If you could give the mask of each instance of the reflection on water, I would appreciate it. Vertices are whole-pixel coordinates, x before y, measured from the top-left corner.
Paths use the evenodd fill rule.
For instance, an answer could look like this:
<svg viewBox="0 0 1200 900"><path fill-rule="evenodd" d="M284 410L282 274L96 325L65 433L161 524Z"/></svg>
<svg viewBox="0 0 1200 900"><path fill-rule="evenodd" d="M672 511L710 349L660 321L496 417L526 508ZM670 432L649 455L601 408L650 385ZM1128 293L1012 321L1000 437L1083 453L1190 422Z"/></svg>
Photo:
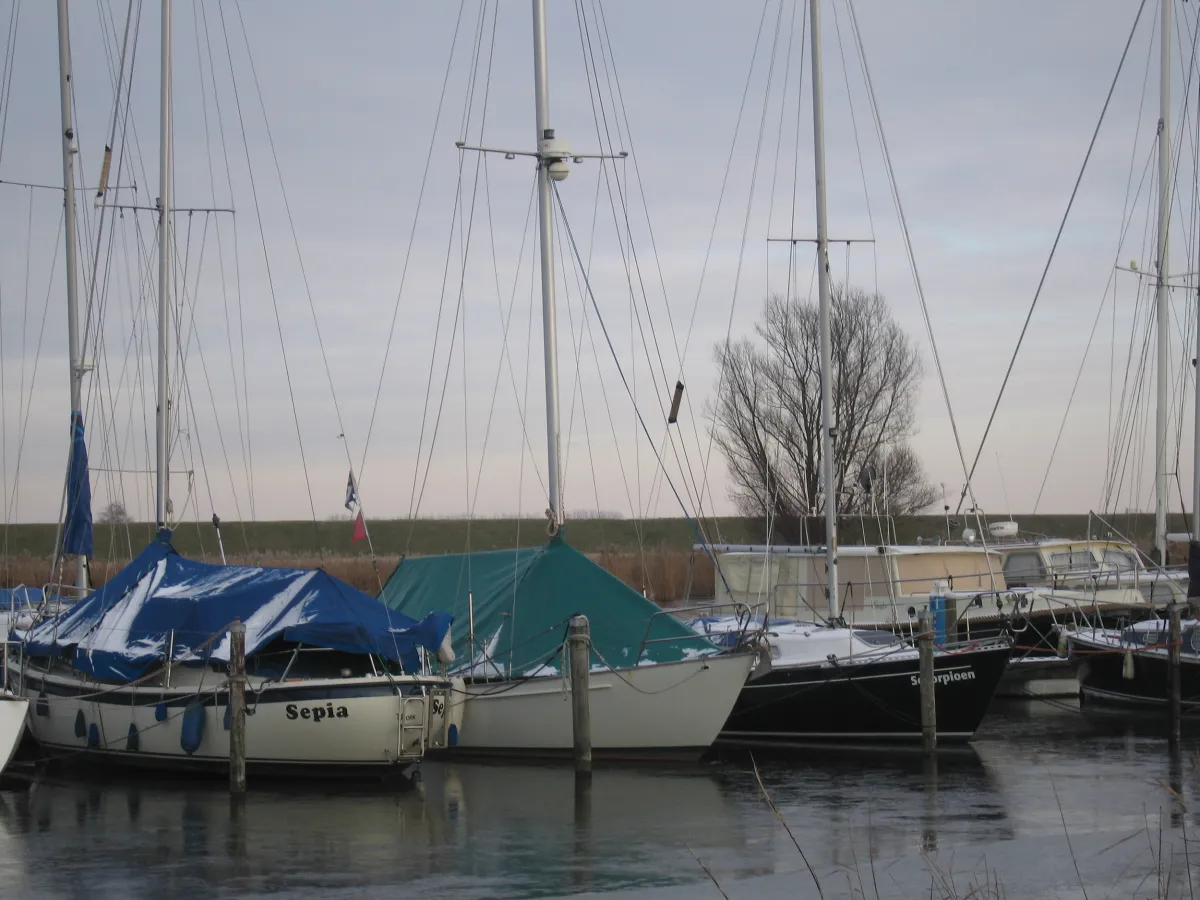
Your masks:
<svg viewBox="0 0 1200 900"><path fill-rule="evenodd" d="M1134 896L1153 866L1161 819L1164 864L1183 885L1182 829L1196 827L1197 770L1190 744L1172 755L1161 738L1044 705L997 709L973 748L926 761L917 754L828 752L790 758L730 757L684 771L599 769L588 787L565 768L426 764L418 788L399 792L343 785L290 787L255 782L248 797L233 803L218 782L97 781L94 773L8 779L0 792L0 896L29 897L363 896L538 897L592 894L651 897L719 896L695 860L701 859L732 898L805 896L812 881L792 839L760 797L759 778L821 881L825 896L905 897L928 892L931 881L954 868L958 886L998 876L1008 896L1057 896L1078 894L1072 850L1087 882L1117 896Z"/></svg>

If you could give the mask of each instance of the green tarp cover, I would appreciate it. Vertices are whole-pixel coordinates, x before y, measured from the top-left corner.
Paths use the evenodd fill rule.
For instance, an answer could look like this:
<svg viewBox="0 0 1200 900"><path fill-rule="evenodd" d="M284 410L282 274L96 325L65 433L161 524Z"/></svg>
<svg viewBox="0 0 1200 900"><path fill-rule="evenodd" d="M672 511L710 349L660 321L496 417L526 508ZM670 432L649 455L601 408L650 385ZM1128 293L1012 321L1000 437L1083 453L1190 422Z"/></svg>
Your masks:
<svg viewBox="0 0 1200 900"><path fill-rule="evenodd" d="M547 662L542 674L560 671L556 654L567 633L567 619L579 613L589 618L593 650L592 665L603 665L600 657L615 669L634 665L652 617L662 609L558 538L541 547L403 559L382 590L380 600L390 608L419 619L431 611L447 611L454 616L452 636L456 668L473 668L472 674L527 676ZM656 616L639 662L668 662L718 652L715 647L671 615ZM473 596L475 651L469 649L469 591Z"/></svg>

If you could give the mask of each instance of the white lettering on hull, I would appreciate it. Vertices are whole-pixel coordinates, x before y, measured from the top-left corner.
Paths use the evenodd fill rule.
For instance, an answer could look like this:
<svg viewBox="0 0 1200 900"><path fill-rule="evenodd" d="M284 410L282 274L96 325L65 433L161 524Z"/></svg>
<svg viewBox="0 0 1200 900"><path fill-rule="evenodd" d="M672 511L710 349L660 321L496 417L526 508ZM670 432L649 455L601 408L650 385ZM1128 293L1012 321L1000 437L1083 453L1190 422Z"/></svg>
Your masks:
<svg viewBox="0 0 1200 900"><path fill-rule="evenodd" d="M949 670L935 673L934 681L936 685L942 685L954 682L975 680L976 676L974 670L968 668L962 669ZM915 674L910 676L910 681L912 686L919 686L920 682L920 676Z"/></svg>

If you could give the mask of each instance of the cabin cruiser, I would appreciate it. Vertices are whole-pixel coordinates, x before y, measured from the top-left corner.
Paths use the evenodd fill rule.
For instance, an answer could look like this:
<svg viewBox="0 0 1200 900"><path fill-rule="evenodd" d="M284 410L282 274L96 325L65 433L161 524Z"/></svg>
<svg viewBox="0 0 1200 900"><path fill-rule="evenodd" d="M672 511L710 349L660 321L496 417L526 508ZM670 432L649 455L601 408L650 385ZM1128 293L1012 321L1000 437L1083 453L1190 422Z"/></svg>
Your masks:
<svg viewBox="0 0 1200 900"><path fill-rule="evenodd" d="M938 643L1012 638L1013 652L1008 672L1000 688L1001 696L1074 695L1078 690L1060 647L1061 629L1121 625L1153 614L1153 607L1143 591L1128 583L1010 584L1006 572L1007 558L1001 549L970 544L923 544L915 545L844 545L838 548L841 618L850 628L887 630L905 638L915 637L918 609L930 608ZM777 545L719 545L713 550L722 571L717 580L715 604L739 602L773 617L818 623L826 619L818 613L824 602L824 549L817 547Z"/></svg>
<svg viewBox="0 0 1200 900"><path fill-rule="evenodd" d="M991 544L991 548L1001 554L1005 579L1008 585L1077 590L1103 590L1115 588L1130 588L1141 593L1148 604L1157 608L1186 598L1187 572L1176 569L1147 569L1137 548L1127 542L1112 540L1034 539Z"/></svg>

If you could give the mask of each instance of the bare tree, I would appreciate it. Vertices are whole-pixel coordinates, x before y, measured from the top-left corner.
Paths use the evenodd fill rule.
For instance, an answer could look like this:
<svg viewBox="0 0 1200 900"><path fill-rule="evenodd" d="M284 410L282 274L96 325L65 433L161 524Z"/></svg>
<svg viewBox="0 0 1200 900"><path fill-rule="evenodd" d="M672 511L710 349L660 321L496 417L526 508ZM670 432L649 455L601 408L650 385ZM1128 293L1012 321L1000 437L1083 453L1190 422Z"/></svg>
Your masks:
<svg viewBox="0 0 1200 900"><path fill-rule="evenodd" d="M128 524L132 521L123 503L119 501L111 501L99 515L98 520L100 523L116 525Z"/></svg>
<svg viewBox="0 0 1200 900"><path fill-rule="evenodd" d="M723 371L724 390L709 411L716 426L716 440L725 455L733 483L731 495L744 515L773 517L783 540L821 539L823 527L805 534L805 522L823 511L821 469L820 363L818 313L815 303L796 304L774 295L766 302L756 337L716 346L716 358ZM837 431L834 444L836 486L841 512L916 513L932 504L937 497L907 441L914 431L915 405L923 370L917 350L891 315L882 296L834 286L831 322L834 412Z"/></svg>

